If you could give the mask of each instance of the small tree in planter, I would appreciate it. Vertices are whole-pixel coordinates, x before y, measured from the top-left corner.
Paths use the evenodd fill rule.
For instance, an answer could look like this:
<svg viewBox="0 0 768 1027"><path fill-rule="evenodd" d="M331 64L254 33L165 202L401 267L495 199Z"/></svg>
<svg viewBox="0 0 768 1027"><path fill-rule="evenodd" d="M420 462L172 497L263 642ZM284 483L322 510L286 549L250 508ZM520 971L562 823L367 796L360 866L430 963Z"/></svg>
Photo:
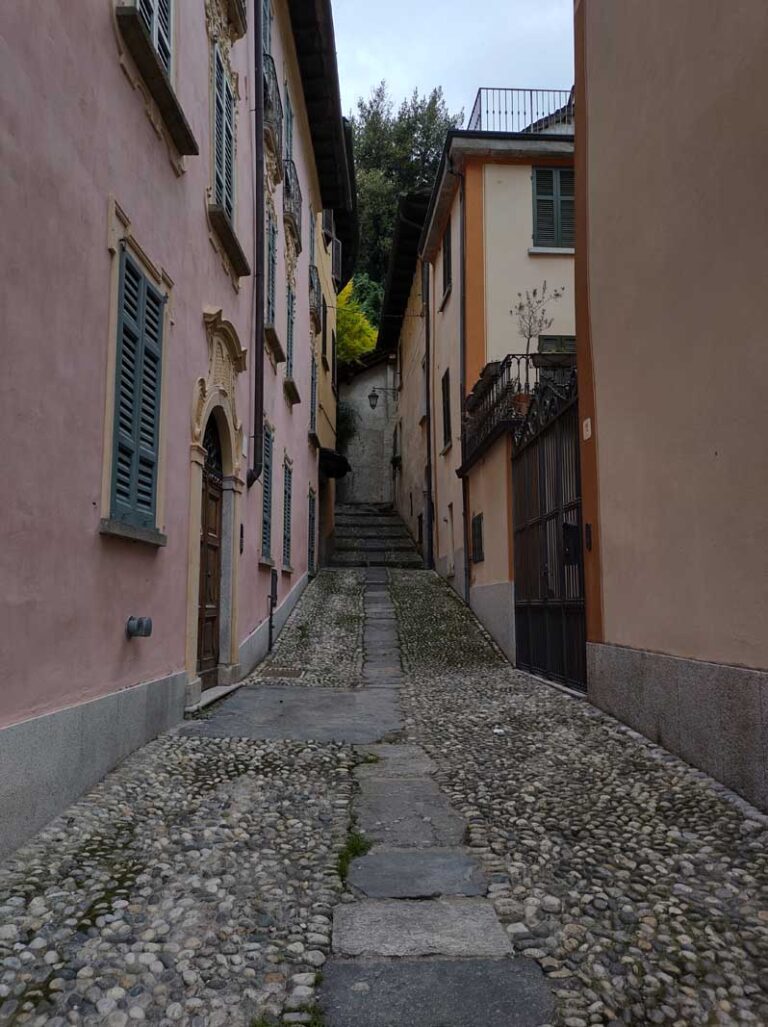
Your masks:
<svg viewBox="0 0 768 1027"><path fill-rule="evenodd" d="M526 342L525 392L520 394L516 398L518 409L525 415L530 404L529 371L531 343L551 327L555 319L548 314L547 304L560 299L564 293L564 287L556 288L550 291L546 279L541 288L517 294L517 301L510 312L517 319L518 333Z"/></svg>

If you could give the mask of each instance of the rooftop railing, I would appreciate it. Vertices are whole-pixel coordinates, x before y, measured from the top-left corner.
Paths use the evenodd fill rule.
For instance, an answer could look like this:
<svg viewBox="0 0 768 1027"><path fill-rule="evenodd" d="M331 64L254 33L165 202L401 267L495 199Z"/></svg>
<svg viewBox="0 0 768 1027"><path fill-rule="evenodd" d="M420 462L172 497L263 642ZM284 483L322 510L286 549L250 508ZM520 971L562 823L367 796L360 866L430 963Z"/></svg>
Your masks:
<svg viewBox="0 0 768 1027"><path fill-rule="evenodd" d="M572 134L574 123L574 90L495 88L484 87L479 89L467 126L468 131L545 134Z"/></svg>

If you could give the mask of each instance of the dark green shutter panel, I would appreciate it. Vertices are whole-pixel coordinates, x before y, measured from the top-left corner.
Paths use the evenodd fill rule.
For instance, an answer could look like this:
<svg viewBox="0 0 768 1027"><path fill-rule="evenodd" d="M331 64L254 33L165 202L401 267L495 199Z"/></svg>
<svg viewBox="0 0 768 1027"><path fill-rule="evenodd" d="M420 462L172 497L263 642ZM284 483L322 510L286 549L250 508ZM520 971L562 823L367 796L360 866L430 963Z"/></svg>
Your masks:
<svg viewBox="0 0 768 1027"><path fill-rule="evenodd" d="M291 567L292 537L292 469L288 464L284 464L283 525L283 567Z"/></svg>
<svg viewBox="0 0 768 1027"><path fill-rule="evenodd" d="M123 248L121 259L118 332L116 362L116 388L111 512L114 519L144 527L155 527L162 361L163 296L149 284L134 261Z"/></svg>
<svg viewBox="0 0 768 1027"><path fill-rule="evenodd" d="M157 53L166 72L170 75L171 65L172 32L171 9L171 0L157 0Z"/></svg>
<svg viewBox="0 0 768 1027"><path fill-rule="evenodd" d="M559 223L559 244L563 247L573 248L575 244L575 209L574 186L574 169L559 169L559 196L560 200Z"/></svg>
<svg viewBox="0 0 768 1027"><path fill-rule="evenodd" d="M273 438L271 430L265 426L264 431L262 484L263 490L262 519L262 556L268 560L271 555L271 524L272 502L272 472Z"/></svg>
<svg viewBox="0 0 768 1027"><path fill-rule="evenodd" d="M317 426L317 388L318 384L317 371L317 361L313 352L311 359L311 384L310 407L310 431L315 434Z"/></svg>
<svg viewBox="0 0 768 1027"><path fill-rule="evenodd" d="M154 0L139 0L138 5L139 11L150 37L154 38L153 33L155 13L155 4Z"/></svg>
<svg viewBox="0 0 768 1027"><path fill-rule="evenodd" d="M556 185L555 178L555 169L534 169L534 246L553 247L557 245Z"/></svg>
<svg viewBox="0 0 768 1027"><path fill-rule="evenodd" d="M267 259L267 299L265 313L265 323L273 327L275 323L276 289L277 263L277 227L270 211L267 215L267 244L268 248Z"/></svg>
<svg viewBox="0 0 768 1027"><path fill-rule="evenodd" d="M216 202L220 207L225 207L225 105L226 101L225 88L225 77L224 66L217 48L215 54L215 123L214 142L215 150L214 154L215 174L215 196Z"/></svg>
<svg viewBox="0 0 768 1027"><path fill-rule="evenodd" d="M294 351L295 317L295 295L293 289L289 286L287 292L287 333L286 356L286 373L287 377L293 377Z"/></svg>
<svg viewBox="0 0 768 1027"><path fill-rule="evenodd" d="M263 0L262 7L262 19L263 45L264 53L271 54L272 50L272 38L271 40L272 20L271 5L270 0Z"/></svg>
<svg viewBox="0 0 768 1027"><path fill-rule="evenodd" d="M224 209L231 220L234 215L234 195L235 183L234 160L234 97L230 82L225 80L225 105L224 112L225 116L224 135Z"/></svg>

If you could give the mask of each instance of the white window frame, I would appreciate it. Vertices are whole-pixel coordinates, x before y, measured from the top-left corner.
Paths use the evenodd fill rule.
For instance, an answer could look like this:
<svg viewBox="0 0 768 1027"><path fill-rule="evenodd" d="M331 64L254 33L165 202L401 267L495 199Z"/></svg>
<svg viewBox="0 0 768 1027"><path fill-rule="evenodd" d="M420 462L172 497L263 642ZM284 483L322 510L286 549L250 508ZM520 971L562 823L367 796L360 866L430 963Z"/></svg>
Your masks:
<svg viewBox="0 0 768 1027"><path fill-rule="evenodd" d="M174 0L135 0L136 6L149 33L155 50L162 65L171 79L172 77L174 62L174 48L173 44L174 26ZM167 4L168 16L168 27L167 32L161 32L160 8L161 4ZM168 63L167 68L163 59L161 48L163 42L168 49Z"/></svg>

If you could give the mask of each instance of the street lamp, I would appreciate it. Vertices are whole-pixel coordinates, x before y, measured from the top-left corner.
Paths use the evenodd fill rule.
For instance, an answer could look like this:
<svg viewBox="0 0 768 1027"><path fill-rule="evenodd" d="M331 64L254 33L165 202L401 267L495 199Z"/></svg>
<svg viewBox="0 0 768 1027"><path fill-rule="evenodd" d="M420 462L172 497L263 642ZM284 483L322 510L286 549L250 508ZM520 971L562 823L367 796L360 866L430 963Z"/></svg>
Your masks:
<svg viewBox="0 0 768 1027"><path fill-rule="evenodd" d="M380 392L396 393L400 390L396 388L378 387L373 387L368 396L369 403L372 410L375 410L377 406Z"/></svg>

